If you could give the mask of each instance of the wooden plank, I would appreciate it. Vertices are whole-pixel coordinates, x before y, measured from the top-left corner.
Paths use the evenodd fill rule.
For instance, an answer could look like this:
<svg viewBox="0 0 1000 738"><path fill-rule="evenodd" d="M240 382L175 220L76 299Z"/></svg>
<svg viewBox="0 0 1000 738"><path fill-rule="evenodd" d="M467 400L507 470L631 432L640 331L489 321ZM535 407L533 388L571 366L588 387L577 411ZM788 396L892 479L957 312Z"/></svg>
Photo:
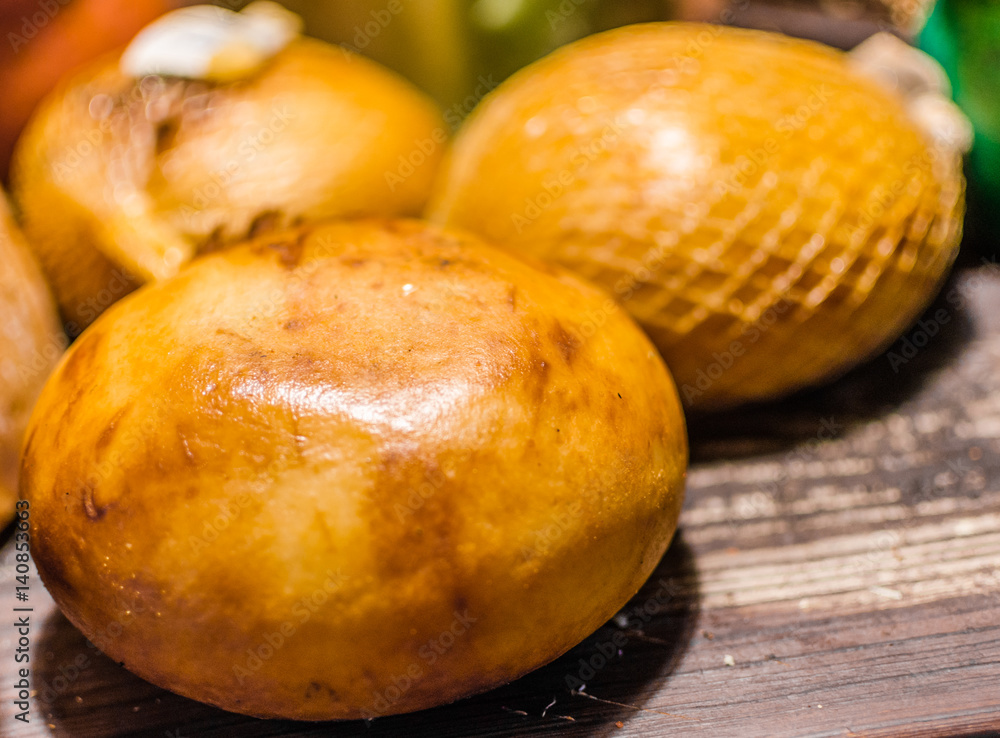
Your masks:
<svg viewBox="0 0 1000 738"><path fill-rule="evenodd" d="M496 691L424 713L334 726L248 719L186 700L148 685L91 649L37 585L33 590L35 699L31 726L12 722L13 635L9 627L0 633L0 715L0 734L15 736L398 736L851 736L1000 735L1000 275L994 266L962 269L932 310L944 307L952 318L924 348L897 369L885 354L833 385L783 402L724 415L692 419L693 460L680 534L646 586L614 620L556 662ZM13 581L12 550L8 540L0 558L1 581ZM606 658L615 632L625 645ZM12 594L0 588L0 605L9 610Z"/></svg>

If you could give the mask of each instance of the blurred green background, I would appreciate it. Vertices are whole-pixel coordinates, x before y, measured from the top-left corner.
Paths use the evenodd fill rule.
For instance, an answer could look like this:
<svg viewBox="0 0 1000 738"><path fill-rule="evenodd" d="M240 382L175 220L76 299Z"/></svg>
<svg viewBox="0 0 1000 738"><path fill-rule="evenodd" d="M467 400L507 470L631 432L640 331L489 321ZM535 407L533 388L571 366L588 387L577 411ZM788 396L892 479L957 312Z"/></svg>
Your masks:
<svg viewBox="0 0 1000 738"><path fill-rule="evenodd" d="M669 0L476 0L283 0L283 4L303 16L308 33L371 57L402 73L435 97L446 110L456 105L463 107L467 98L482 96L484 86L495 85L520 68L564 44L593 32L636 22L670 18L676 15Z"/></svg>

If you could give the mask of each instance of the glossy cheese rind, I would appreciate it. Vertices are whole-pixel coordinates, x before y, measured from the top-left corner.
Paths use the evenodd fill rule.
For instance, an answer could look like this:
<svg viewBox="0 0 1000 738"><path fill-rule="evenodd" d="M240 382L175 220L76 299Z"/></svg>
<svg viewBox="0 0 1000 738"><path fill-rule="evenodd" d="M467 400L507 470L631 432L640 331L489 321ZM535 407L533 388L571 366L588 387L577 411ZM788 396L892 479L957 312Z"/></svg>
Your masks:
<svg viewBox="0 0 1000 738"><path fill-rule="evenodd" d="M49 382L31 420L21 490L31 504L32 554L47 588L69 619L104 652L150 682L226 709L259 716L317 720L355 718L423 709L506 683L566 652L622 608L656 566L674 532L683 494L687 446L680 401L662 360L639 328L600 291L557 267L536 268L471 236L439 231L417 222L334 223L284 232L201 259L173 279L145 287L112 307L76 341ZM579 309L609 312L601 333L583 331Z"/></svg>

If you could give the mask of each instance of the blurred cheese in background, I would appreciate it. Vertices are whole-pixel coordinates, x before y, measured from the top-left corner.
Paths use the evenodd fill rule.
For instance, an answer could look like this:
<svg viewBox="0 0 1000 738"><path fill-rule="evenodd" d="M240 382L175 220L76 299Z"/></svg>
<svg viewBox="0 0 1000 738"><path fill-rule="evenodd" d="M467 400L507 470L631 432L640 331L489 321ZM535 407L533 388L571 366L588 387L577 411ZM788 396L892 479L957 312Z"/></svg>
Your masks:
<svg viewBox="0 0 1000 738"><path fill-rule="evenodd" d="M167 0L0 0L0 179L5 179L11 153L17 136L40 99L51 90L65 73L99 55L127 43L140 28L175 4Z"/></svg>
<svg viewBox="0 0 1000 738"><path fill-rule="evenodd" d="M18 462L23 435L36 399L48 375L65 348L66 338L59 325L54 303L38 267L10 215L4 193L0 190L0 315L3 319L0 323L0 529L12 519L17 496Z"/></svg>
<svg viewBox="0 0 1000 738"><path fill-rule="evenodd" d="M183 8L157 20L131 43L121 61L112 54L65 78L43 102L20 137L11 163L12 194L19 208L23 229L50 283L70 334L74 336L109 306L142 283L172 276L189 260L264 231L327 218L413 216L422 212L448 134L435 103L405 80L376 63L314 39L294 36L299 19L278 5L248 5L249 19L218 7Z"/></svg>

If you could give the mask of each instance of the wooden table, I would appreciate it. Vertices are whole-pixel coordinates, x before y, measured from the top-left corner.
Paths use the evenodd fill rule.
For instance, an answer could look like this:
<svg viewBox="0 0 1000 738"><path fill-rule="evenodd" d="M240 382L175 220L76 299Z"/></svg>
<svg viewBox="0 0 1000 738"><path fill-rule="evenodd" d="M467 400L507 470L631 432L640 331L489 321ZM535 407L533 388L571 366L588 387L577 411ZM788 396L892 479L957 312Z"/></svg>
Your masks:
<svg viewBox="0 0 1000 738"><path fill-rule="evenodd" d="M885 354L831 386L776 405L692 421L692 466L680 532L656 573L617 618L561 659L511 685L454 705L413 715L338 725L259 721L219 711L154 688L86 647L85 640L53 607L36 578L32 589L34 702L30 727L13 722L14 634L7 622L14 604L12 542L4 543L0 599L5 626L0 633L0 734L14 736L442 736L667 736L1000 735L1000 269L968 256L929 314L945 309L949 319L912 359L902 342L892 348L906 363ZM600 656L618 630L621 649L602 667ZM910 343L924 343L913 330Z"/></svg>

